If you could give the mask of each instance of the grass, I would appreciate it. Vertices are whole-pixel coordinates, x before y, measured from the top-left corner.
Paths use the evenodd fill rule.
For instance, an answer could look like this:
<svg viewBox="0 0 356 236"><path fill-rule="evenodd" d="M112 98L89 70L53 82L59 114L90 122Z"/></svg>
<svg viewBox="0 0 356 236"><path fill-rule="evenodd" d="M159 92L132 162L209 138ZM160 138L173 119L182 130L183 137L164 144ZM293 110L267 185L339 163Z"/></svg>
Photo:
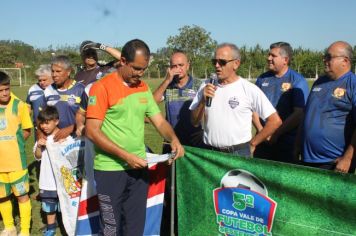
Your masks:
<svg viewBox="0 0 356 236"><path fill-rule="evenodd" d="M41 235L41 230L45 225L41 215L41 209L40 202L32 199L38 192L38 184L36 176L36 162L33 157L32 153L32 149L34 142L33 136L32 134L26 143L26 151L28 159L28 163L30 176L30 195L32 203L32 220L31 235ZM147 123L145 126L145 143L156 153L161 153L162 139L151 124ZM20 87L15 86L11 88L13 93L17 96L24 101L26 100L27 92L30 86L26 86ZM154 79L149 80L145 80L153 91L158 87L162 80ZM19 226L18 210L17 205L14 204L14 213L16 216L15 220ZM164 113L164 102L159 104L162 113ZM63 235L64 233L58 230L56 235ZM4 229L2 223L0 226L0 230ZM308 81L309 86L311 87L312 81Z"/></svg>

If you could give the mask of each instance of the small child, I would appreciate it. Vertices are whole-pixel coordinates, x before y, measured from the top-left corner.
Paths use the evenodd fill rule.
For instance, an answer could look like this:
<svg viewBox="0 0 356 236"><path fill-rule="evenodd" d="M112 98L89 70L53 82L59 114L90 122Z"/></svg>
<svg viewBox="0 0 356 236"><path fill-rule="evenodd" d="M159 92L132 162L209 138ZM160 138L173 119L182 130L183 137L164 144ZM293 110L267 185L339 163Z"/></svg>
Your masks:
<svg viewBox="0 0 356 236"><path fill-rule="evenodd" d="M57 110L54 106L48 106L39 112L37 119L38 124L39 128L43 133L47 137L40 137L35 144L34 149L34 155L37 160L41 160L41 169L39 181L40 196L42 200L42 210L46 213L47 219L47 226L46 230L43 235L48 236L55 235L56 231L56 213L59 208L56 182L53 171L51 161L48 155L46 148L46 144L49 145L49 143L54 143L53 138L55 134L59 131L58 125L59 121L59 114Z"/></svg>
<svg viewBox="0 0 356 236"><path fill-rule="evenodd" d="M0 234L2 236L17 236L17 231L14 222L12 204L10 198L11 194L15 195L18 201L19 211L20 214L21 236L29 235L30 231L31 213L31 203L28 195L29 187L29 177L27 167L27 159L25 151L25 141L29 136L31 132L32 124L28 106L11 93L10 82L10 77L5 73L0 70L0 210L4 225L4 229Z"/></svg>

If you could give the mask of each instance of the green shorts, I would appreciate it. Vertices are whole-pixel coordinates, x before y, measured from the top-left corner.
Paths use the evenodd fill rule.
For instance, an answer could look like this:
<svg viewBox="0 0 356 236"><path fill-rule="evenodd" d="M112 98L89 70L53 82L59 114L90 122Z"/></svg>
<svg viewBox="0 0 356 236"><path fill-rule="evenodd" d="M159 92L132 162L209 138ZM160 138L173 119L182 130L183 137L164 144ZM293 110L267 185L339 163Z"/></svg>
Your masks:
<svg viewBox="0 0 356 236"><path fill-rule="evenodd" d="M29 191L29 179L28 170L26 169L24 170L9 172L0 172L0 198L4 198L11 195L12 193L16 196L21 196L27 194Z"/></svg>

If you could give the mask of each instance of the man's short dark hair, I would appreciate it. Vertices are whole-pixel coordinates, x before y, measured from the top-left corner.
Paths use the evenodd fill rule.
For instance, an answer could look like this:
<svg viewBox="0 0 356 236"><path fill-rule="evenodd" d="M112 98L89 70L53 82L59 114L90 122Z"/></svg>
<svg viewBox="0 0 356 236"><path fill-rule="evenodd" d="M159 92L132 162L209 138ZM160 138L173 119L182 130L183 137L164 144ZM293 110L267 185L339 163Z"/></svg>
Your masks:
<svg viewBox="0 0 356 236"><path fill-rule="evenodd" d="M0 72L0 85L10 85L10 77L5 72L1 71Z"/></svg>
<svg viewBox="0 0 356 236"><path fill-rule="evenodd" d="M127 62L133 62L137 51L142 51L142 52L146 57L148 60L150 56L150 50L146 43L143 41L138 39L134 39L126 43L122 49L122 53L121 56L125 58Z"/></svg>
<svg viewBox="0 0 356 236"><path fill-rule="evenodd" d="M289 58L289 62L291 62L293 54L293 50L290 44L286 42L277 42L270 45L270 49L276 48L280 48L280 55L284 57L288 57Z"/></svg>
<svg viewBox="0 0 356 236"><path fill-rule="evenodd" d="M48 106L39 112L37 119L39 124L44 123L47 121L58 120L59 120L59 114L56 108L57 107L52 106Z"/></svg>

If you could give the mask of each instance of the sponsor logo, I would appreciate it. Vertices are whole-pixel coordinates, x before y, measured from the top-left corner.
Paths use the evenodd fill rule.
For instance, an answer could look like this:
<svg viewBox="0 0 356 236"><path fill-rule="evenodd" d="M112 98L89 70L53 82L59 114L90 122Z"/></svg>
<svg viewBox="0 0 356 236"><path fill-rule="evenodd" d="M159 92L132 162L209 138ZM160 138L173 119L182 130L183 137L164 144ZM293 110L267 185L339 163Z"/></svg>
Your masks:
<svg viewBox="0 0 356 236"><path fill-rule="evenodd" d="M67 100L68 104L71 106L75 105L76 103L76 96L74 95L70 95Z"/></svg>
<svg viewBox="0 0 356 236"><path fill-rule="evenodd" d="M147 104L148 102L147 98L143 97L141 98L139 98L139 102L142 104Z"/></svg>
<svg viewBox="0 0 356 236"><path fill-rule="evenodd" d="M7 122L6 118L0 118L0 130L5 130L7 126Z"/></svg>
<svg viewBox="0 0 356 236"><path fill-rule="evenodd" d="M264 183L251 173L245 170L239 169L235 169L227 172L221 180L221 186L213 190L213 194L216 218L216 222L218 225L218 230L220 234L231 235L272 235L272 227L277 204L275 201L268 197L268 192Z"/></svg>
<svg viewBox="0 0 356 236"><path fill-rule="evenodd" d="M333 91L333 95L332 96L338 99L341 99L344 95L345 97L346 91L346 89L342 88L337 88Z"/></svg>
<svg viewBox="0 0 356 236"><path fill-rule="evenodd" d="M230 106L232 109L236 108L239 104L238 98L236 97L231 97L228 102Z"/></svg>
<svg viewBox="0 0 356 236"><path fill-rule="evenodd" d="M269 86L269 83L267 82L265 82L261 84L263 85L261 86L265 87Z"/></svg>
<svg viewBox="0 0 356 236"><path fill-rule="evenodd" d="M282 83L281 87L281 91L285 92L291 89L292 88L291 83Z"/></svg>
<svg viewBox="0 0 356 236"><path fill-rule="evenodd" d="M318 92L322 90L322 88L318 87L316 87L311 90L314 92Z"/></svg>

